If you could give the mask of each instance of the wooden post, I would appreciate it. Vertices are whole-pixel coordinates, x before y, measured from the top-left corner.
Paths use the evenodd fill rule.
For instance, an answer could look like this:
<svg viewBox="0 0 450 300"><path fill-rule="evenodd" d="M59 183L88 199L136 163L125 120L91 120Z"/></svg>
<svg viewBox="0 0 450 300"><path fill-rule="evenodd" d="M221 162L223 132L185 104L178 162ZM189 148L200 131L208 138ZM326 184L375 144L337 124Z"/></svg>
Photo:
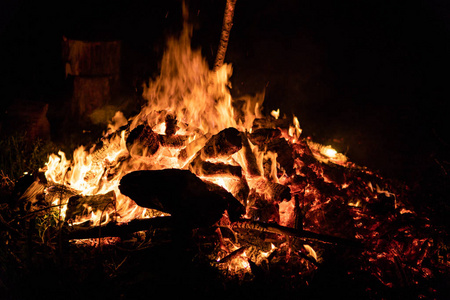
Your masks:
<svg viewBox="0 0 450 300"><path fill-rule="evenodd" d="M66 79L69 75L73 76L74 84L72 99L72 114L77 117L83 118L91 114L94 110L103 106L111 100L111 96L115 87L119 83L121 50L121 41L94 41L74 40L64 37L63 38L62 56L65 63Z"/></svg>
<svg viewBox="0 0 450 300"><path fill-rule="evenodd" d="M233 23L232 24L235 8L236 0L227 0L225 10L222 28L221 36L219 45L214 66L214 70L218 70L223 64L228 44L230 33Z"/></svg>

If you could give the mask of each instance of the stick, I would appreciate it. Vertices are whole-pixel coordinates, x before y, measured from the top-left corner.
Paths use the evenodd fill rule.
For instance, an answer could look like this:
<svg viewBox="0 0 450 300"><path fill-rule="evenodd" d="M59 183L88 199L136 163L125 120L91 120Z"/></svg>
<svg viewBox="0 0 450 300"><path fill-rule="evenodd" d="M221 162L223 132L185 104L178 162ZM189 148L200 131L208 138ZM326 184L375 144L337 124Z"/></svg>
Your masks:
<svg viewBox="0 0 450 300"><path fill-rule="evenodd" d="M223 64L228 44L230 33L233 23L232 24L234 13L236 0L227 0L225 10L223 21L221 36L217 54L214 66L214 71L217 71Z"/></svg>
<svg viewBox="0 0 450 300"><path fill-rule="evenodd" d="M305 239L313 240L319 242L330 244L336 244L354 246L362 246L359 242L355 240L346 239L338 237L320 234L304 230L298 230L293 228L287 227L272 223L271 224L260 222L243 219L242 220L232 223L232 228L237 229L254 230L264 232L280 234Z"/></svg>
<svg viewBox="0 0 450 300"><path fill-rule="evenodd" d="M84 239L104 237L118 237L140 231L147 230L151 228L173 228L173 218L169 216L166 217L158 217L147 219L135 219L127 223L121 224L111 222L106 225L102 226L89 227L89 228L84 227L80 227L74 226L67 232L62 237L67 240L80 239Z"/></svg>

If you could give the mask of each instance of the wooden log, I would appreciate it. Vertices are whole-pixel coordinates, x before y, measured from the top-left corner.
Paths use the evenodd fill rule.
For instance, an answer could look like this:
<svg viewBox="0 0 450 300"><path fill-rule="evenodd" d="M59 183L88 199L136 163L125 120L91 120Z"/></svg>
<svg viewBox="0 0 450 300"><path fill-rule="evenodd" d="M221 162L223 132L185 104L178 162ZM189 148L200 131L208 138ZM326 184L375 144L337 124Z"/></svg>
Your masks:
<svg viewBox="0 0 450 300"><path fill-rule="evenodd" d="M128 136L126 141L127 147L129 151L131 156L151 156L157 152L160 146L160 136L152 130L150 126L146 124L142 124L133 129Z"/></svg>
<svg viewBox="0 0 450 300"><path fill-rule="evenodd" d="M291 236L302 239L311 240L323 243L331 244L344 245L356 247L361 247L362 245L359 241L355 240L342 238L334 236L321 234L305 230L300 230L292 228L279 225L275 223L266 223L254 221L244 219L235 222L230 225L235 230L253 230L261 232L280 234L288 236Z"/></svg>
<svg viewBox="0 0 450 300"><path fill-rule="evenodd" d="M192 228L212 225L220 219L225 210L227 210L231 218L235 219L245 212L244 207L229 193L219 186L204 182L188 170L172 169L164 169L166 170L148 171L138 171L132 172L126 175L121 179L119 188L122 194L128 196L140 206L159 210L165 212L170 213L174 218L178 222Z"/></svg>
<svg viewBox="0 0 450 300"><path fill-rule="evenodd" d="M275 139L282 137L281 136L281 132L279 129L275 128L259 128L254 131L250 134L248 136L249 139L252 143L261 147Z"/></svg>
<svg viewBox="0 0 450 300"><path fill-rule="evenodd" d="M200 151L202 148L211 137L211 135L209 134L208 134L200 136L191 142L184 148L179 152L178 159L181 161L185 161L192 156Z"/></svg>
<svg viewBox="0 0 450 300"><path fill-rule="evenodd" d="M265 148L265 151L269 151L273 152L277 154L277 162L284 171L290 176L294 174L294 165L293 150L291 145L283 138L277 138L268 143Z"/></svg>
<svg viewBox="0 0 450 300"><path fill-rule="evenodd" d="M120 237L140 231L147 230L154 228L165 228L169 229L174 227L173 217L167 216L165 217L158 217L147 219L135 219L127 223L120 224L113 222L100 226L89 227L79 226L71 226L64 231L62 236L65 240L97 238L104 237Z"/></svg>
<svg viewBox="0 0 450 300"><path fill-rule="evenodd" d="M288 130L291 123L288 119L277 119L269 117L266 118L256 118L253 123L252 128L254 131L258 129L265 129L269 128L276 129L276 128Z"/></svg>
<svg viewBox="0 0 450 300"><path fill-rule="evenodd" d="M274 201L277 201L290 200L291 198L290 188L281 184L273 182L270 181L264 178L262 178L254 182L253 186L259 194L264 194L268 197Z"/></svg>
<svg viewBox="0 0 450 300"><path fill-rule="evenodd" d="M250 188L249 187L246 179L245 176L242 176L235 185L232 186L230 191L233 196L238 200L239 200L241 204L245 207L247 207L248 203L248 197L250 192Z"/></svg>
<svg viewBox="0 0 450 300"><path fill-rule="evenodd" d="M223 163L217 163L207 162L196 159L190 165L190 170L195 174L199 176L218 176L229 177L242 178L242 169L240 166L236 166Z"/></svg>
<svg viewBox="0 0 450 300"><path fill-rule="evenodd" d="M176 116L170 115L172 114L167 114L165 120L165 124L166 128L165 129L165 133L167 136L171 136L174 135L179 128L177 125L177 121Z"/></svg>
<svg viewBox="0 0 450 300"><path fill-rule="evenodd" d="M245 159L246 169L249 175L254 176L260 176L261 172L259 167L255 156L250 145L247 134L245 133L241 133L242 143L242 147Z"/></svg>
<svg viewBox="0 0 450 300"><path fill-rule="evenodd" d="M159 135L160 142L161 146L173 148L180 148L184 147L187 140L188 140L188 136L182 135Z"/></svg>
<svg viewBox="0 0 450 300"><path fill-rule="evenodd" d="M209 158L215 158L228 157L238 151L242 148L242 140L240 132L236 129L231 127L221 131L215 135L211 137L205 145L200 151L200 155L202 160L206 160Z"/></svg>
<svg viewBox="0 0 450 300"><path fill-rule="evenodd" d="M78 195L70 197L68 201L65 221L69 221L70 220L75 221L76 219L89 218L91 212L96 212L100 211L104 213L105 218L107 214L111 214L115 209L115 203L116 199L114 191L111 191L106 194L87 196Z"/></svg>
<svg viewBox="0 0 450 300"><path fill-rule="evenodd" d="M246 214L250 219L265 222L272 222L279 223L280 217L278 203L270 199L266 199L263 194L261 194L252 190L248 197L247 213Z"/></svg>

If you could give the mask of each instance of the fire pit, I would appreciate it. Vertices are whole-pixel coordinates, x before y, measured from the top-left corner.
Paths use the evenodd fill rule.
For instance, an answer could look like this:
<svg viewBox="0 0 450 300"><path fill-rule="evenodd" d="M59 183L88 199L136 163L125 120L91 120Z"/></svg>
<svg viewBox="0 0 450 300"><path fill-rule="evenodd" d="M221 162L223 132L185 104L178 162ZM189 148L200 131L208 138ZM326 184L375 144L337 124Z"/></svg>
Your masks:
<svg viewBox="0 0 450 300"><path fill-rule="evenodd" d="M47 163L17 195L17 201L10 207L2 207L1 223L5 231L2 238L16 250L16 265L27 265L26 275L13 274L10 279L2 279L1 283L19 281L14 286L25 289L18 295L29 296L33 290L44 296L62 295L66 298L95 297L125 299L147 298L151 295L166 296L178 293L218 298L237 297L321 297L336 295L353 298L434 297L438 294L432 280L445 273L448 267L445 234L431 225L429 219L413 207L408 198L408 187L352 162L343 154L303 136L299 121L295 116L284 116L277 110L266 116L262 114L263 96L232 99L229 90L230 65L220 64L211 71L199 52L190 48L192 28L186 24L180 38L170 38L162 60L160 76L145 85L143 95L147 103L137 115L128 117L118 111L98 143L77 148L69 161L63 152L51 155Z"/></svg>

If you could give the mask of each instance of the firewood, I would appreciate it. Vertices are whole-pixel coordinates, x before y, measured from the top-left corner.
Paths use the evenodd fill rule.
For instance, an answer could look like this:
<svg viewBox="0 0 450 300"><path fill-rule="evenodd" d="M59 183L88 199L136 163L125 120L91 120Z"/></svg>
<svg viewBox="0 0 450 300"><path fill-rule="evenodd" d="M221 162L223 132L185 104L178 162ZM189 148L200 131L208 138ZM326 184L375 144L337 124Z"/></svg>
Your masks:
<svg viewBox="0 0 450 300"><path fill-rule="evenodd" d="M171 136L175 134L178 129L176 116L170 115L172 114L167 114L165 120L165 124L166 128L165 129L165 133L167 136Z"/></svg>
<svg viewBox="0 0 450 300"><path fill-rule="evenodd" d="M217 163L207 162L196 159L190 165L190 170L194 173L199 176L215 176L234 177L238 178L242 177L242 167L223 163Z"/></svg>
<svg viewBox="0 0 450 300"><path fill-rule="evenodd" d="M132 156L150 156L156 153L160 146L160 139L159 135L152 130L151 127L146 124L142 124L133 129L128 136L126 141L127 147L129 151Z"/></svg>
<svg viewBox="0 0 450 300"><path fill-rule="evenodd" d="M192 228L212 225L220 219L226 209L232 219L234 219L244 213L244 208L233 196L221 187L211 184L207 184L188 170L172 169L164 169L166 170L144 171L138 171L132 172L126 175L121 179L119 188L122 194L127 195L140 206L160 210L160 211L170 213L174 218L178 222Z"/></svg>
<svg viewBox="0 0 450 300"><path fill-rule="evenodd" d="M254 220L258 220L264 222L279 222L280 217L278 203L269 200L262 194L256 192L252 190L248 197L247 215L250 219Z"/></svg>
<svg viewBox="0 0 450 300"><path fill-rule="evenodd" d="M273 128L288 129L291 124L291 122L287 119L277 119L269 117L265 118L256 118L253 123L252 127L253 131L261 128Z"/></svg>
<svg viewBox="0 0 450 300"><path fill-rule="evenodd" d="M255 186L257 192L261 194L264 194L271 199L275 201L291 200L291 195L290 188L281 184L273 182L270 181L264 178L262 178L253 183L254 188Z"/></svg>
<svg viewBox="0 0 450 300"><path fill-rule="evenodd" d="M242 148L242 141L240 132L237 129L230 127L219 132L211 137L205 145L200 151L200 153L202 160L206 160L209 158L213 158L228 157L238 151Z"/></svg>
<svg viewBox="0 0 450 300"><path fill-rule="evenodd" d="M248 137L252 143L261 147L262 146L272 141L273 140L281 137L281 132L279 129L275 128L259 128L252 132Z"/></svg>
<svg viewBox="0 0 450 300"><path fill-rule="evenodd" d="M68 201L66 215L66 221L71 220L75 220L75 218L89 217L92 212L103 211L106 218L106 214L113 212L115 208L115 201L116 199L114 191L111 191L106 194L87 196L78 195L70 197Z"/></svg>
<svg viewBox="0 0 450 300"><path fill-rule="evenodd" d="M80 191L78 191L67 186L60 184L49 183L45 191L45 198L46 202L52 204L55 200L59 199L58 202L62 202L63 203L68 199L73 196L80 194Z"/></svg>
<svg viewBox="0 0 450 300"><path fill-rule="evenodd" d="M334 236L321 234L305 230L300 230L292 228L279 225L275 223L266 223L242 219L231 224L231 227L236 230L252 230L261 232L272 233L295 237L302 239L311 240L323 243L330 244L345 245L349 246L360 247L361 243L356 240L342 238Z"/></svg>
<svg viewBox="0 0 450 300"><path fill-rule="evenodd" d="M119 237L137 232L154 228L163 229L168 229L173 228L173 218L169 216L164 217L158 217L147 219L135 219L127 223L120 224L113 222L100 226L92 226L88 227L75 225L68 228L63 232L63 237L65 240L97 238L102 237Z"/></svg>
<svg viewBox="0 0 450 300"><path fill-rule="evenodd" d="M294 174L293 165L294 167L293 151L292 146L283 138L277 138L268 143L265 148L265 151L269 151L273 152L277 154L277 161L287 174L290 176Z"/></svg>
<svg viewBox="0 0 450 300"><path fill-rule="evenodd" d="M252 176L260 176L261 174L256 158L252 150L246 133L241 133L242 142L242 146L245 159L246 167L248 174Z"/></svg>
<svg viewBox="0 0 450 300"><path fill-rule="evenodd" d="M248 195L249 197L250 189L246 180L245 176L242 176L235 185L232 186L230 191L235 198L240 201L240 202L243 206L247 207Z"/></svg>
<svg viewBox="0 0 450 300"><path fill-rule="evenodd" d="M188 136L180 135L169 135L165 134L167 135L159 135L160 143L162 146L167 147L176 148L180 148L184 146L188 138Z"/></svg>
<svg viewBox="0 0 450 300"><path fill-rule="evenodd" d="M178 160L185 161L199 151L200 151L204 144L209 140L211 136L210 134L206 134L199 137L198 137L188 144L185 148L181 149L181 150L178 156Z"/></svg>

